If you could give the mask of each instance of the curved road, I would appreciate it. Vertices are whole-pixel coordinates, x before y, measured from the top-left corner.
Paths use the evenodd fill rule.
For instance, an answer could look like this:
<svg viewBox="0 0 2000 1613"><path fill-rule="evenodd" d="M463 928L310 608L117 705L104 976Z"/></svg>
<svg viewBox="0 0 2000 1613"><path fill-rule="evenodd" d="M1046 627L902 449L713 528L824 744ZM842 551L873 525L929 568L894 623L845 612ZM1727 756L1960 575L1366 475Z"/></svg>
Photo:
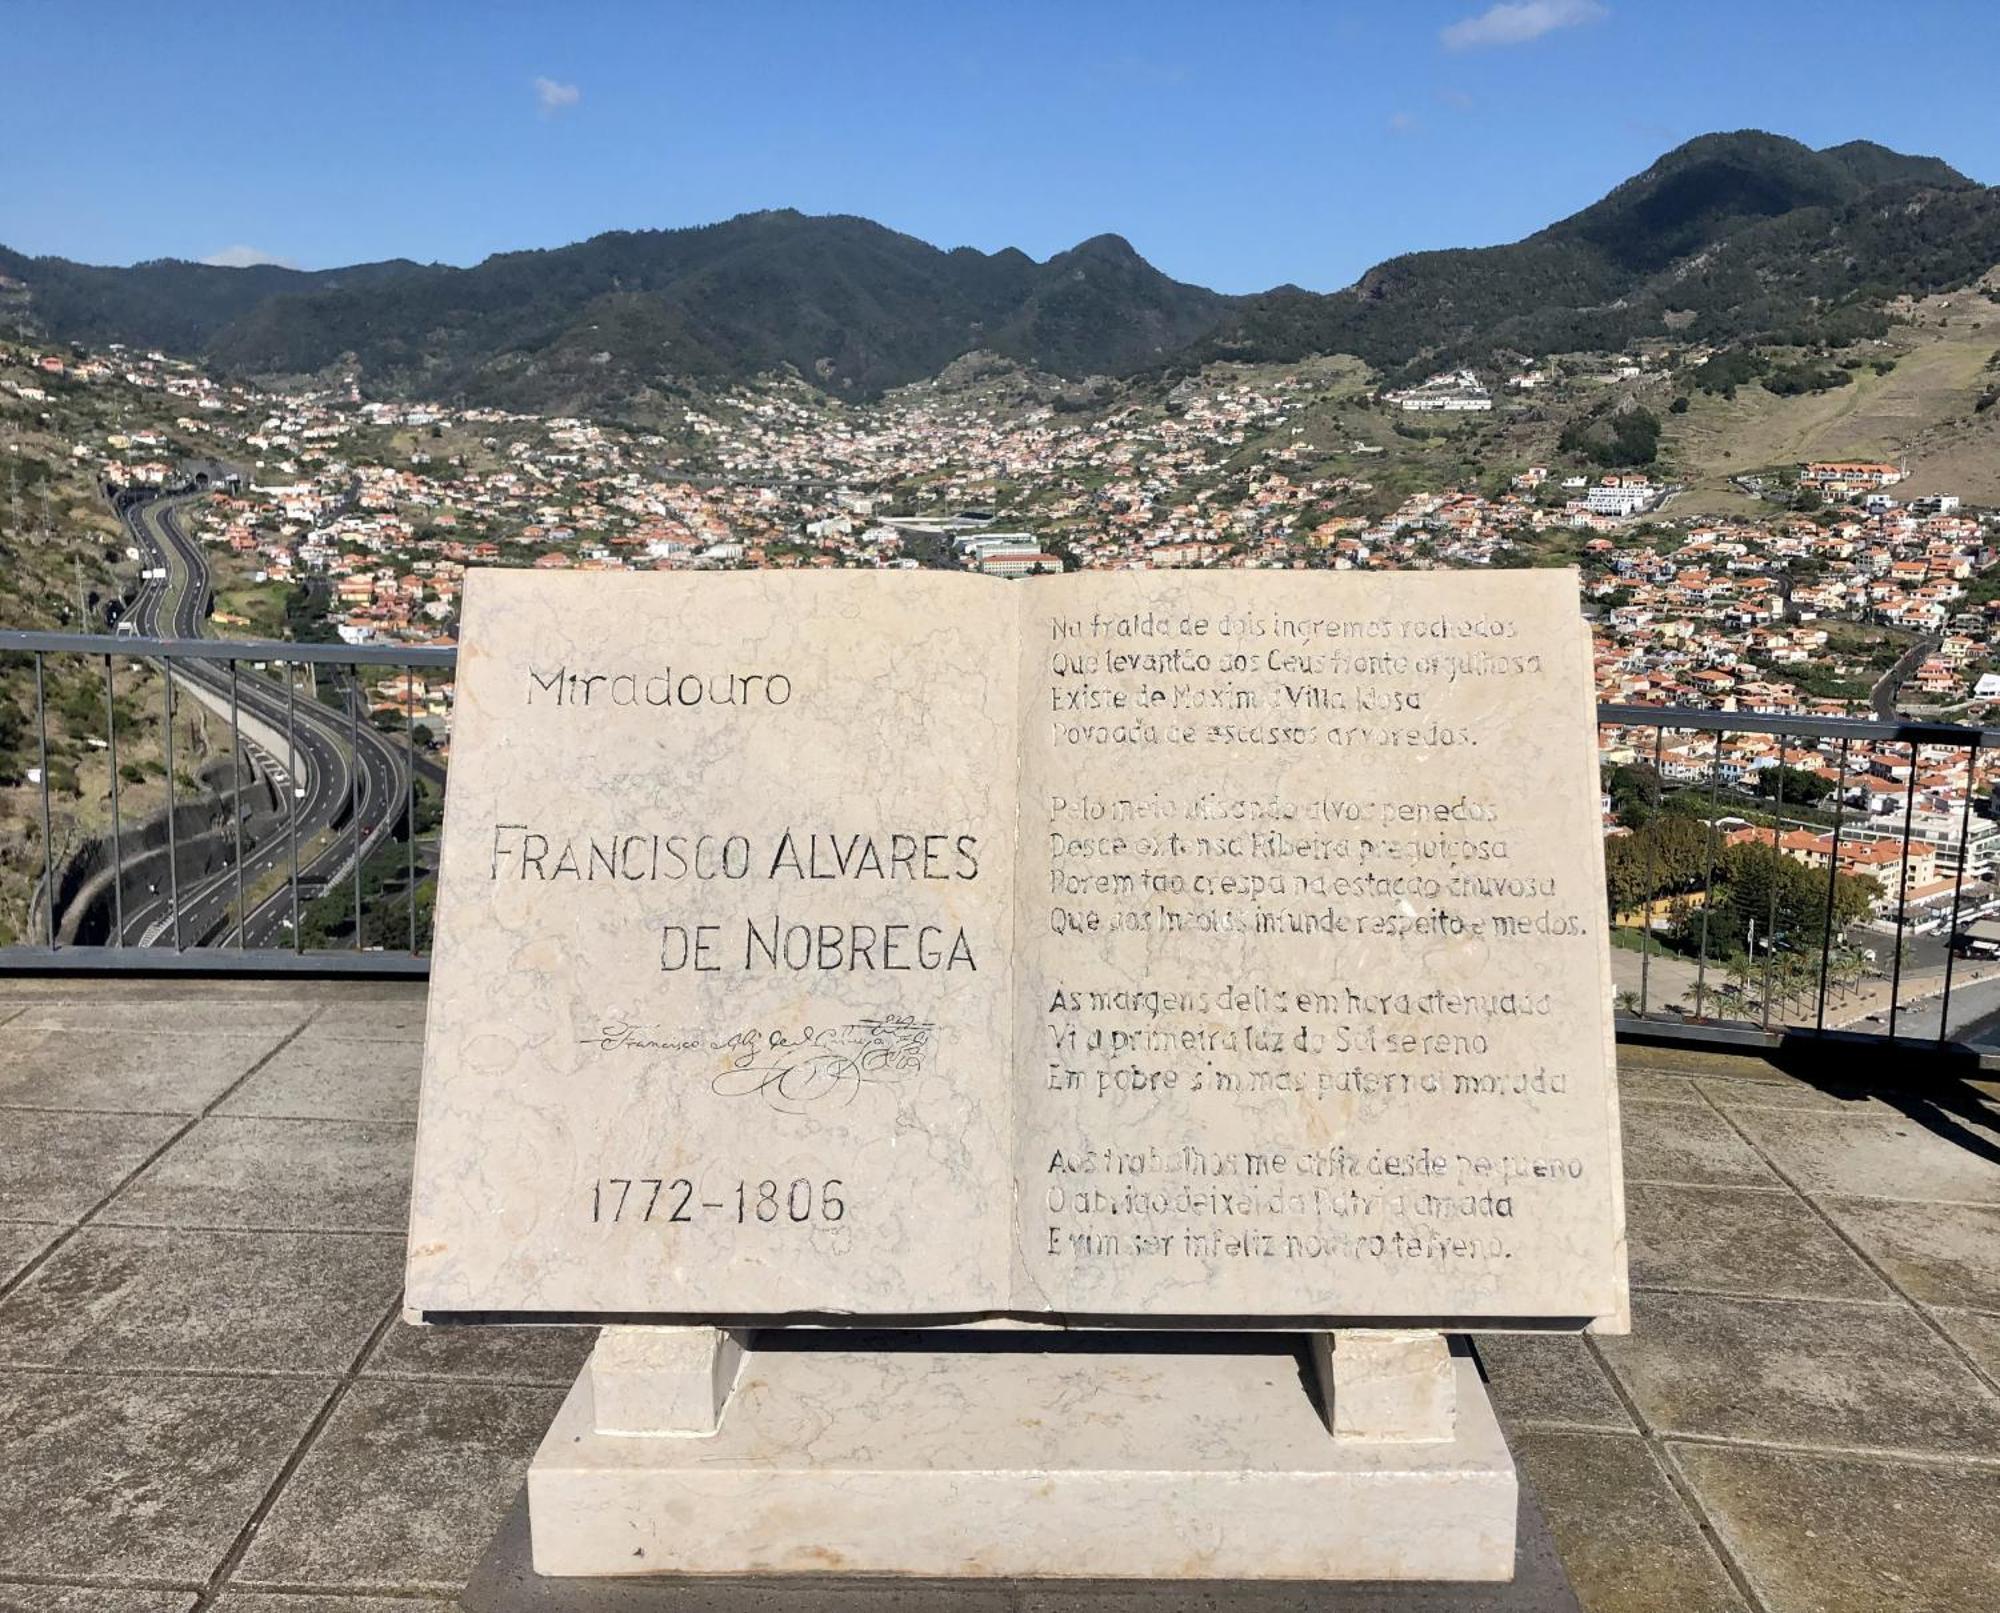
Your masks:
<svg viewBox="0 0 2000 1613"><path fill-rule="evenodd" d="M344 672L335 673L343 707L336 712L301 690L294 698L289 729L284 674L271 675L246 664L238 668L237 697L240 709L290 737L289 753L274 754L246 735L242 743L291 798L293 822L268 826L260 840L245 831L243 883L251 905L244 922L244 942L249 947L283 947L291 941L291 861L296 837L300 884L329 888L351 873L356 853L353 813L359 813L359 856L364 860L391 832L407 801L408 777L402 753L358 712L359 766L349 746L350 710L362 695L356 681ZM169 495L133 500L119 512L152 569L165 569L166 577L144 579L125 616L141 636L201 638L213 602L208 566L199 544L181 531L176 514L192 497ZM225 843L225 865L216 872L181 881L179 894L180 941L185 945L234 943L236 884L232 845ZM171 887L136 893L127 888L122 940L137 945L174 944L174 902ZM226 718L230 682L226 662L180 661L173 666L177 700L209 696L205 703ZM250 892L277 875L284 881L260 902ZM339 831L317 855L308 848L327 830Z"/></svg>
<svg viewBox="0 0 2000 1613"><path fill-rule="evenodd" d="M1901 720L1896 704L1901 687L1923 662L1941 646L1943 640L1936 636L1925 636L1913 643L1882 676L1871 689L1870 702L1878 719L1889 723Z"/></svg>

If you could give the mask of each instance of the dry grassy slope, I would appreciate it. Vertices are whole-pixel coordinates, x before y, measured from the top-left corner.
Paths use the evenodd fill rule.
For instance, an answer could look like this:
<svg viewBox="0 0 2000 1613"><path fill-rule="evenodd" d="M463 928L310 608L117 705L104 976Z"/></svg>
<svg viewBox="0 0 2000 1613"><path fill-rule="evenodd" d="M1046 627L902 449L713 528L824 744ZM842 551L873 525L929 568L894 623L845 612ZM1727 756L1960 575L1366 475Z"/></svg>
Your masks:
<svg viewBox="0 0 2000 1613"><path fill-rule="evenodd" d="M1732 474L1788 467L1816 459L1887 459L1909 463L1911 493L1955 492L1977 503L2000 503L2000 409L1974 415L1974 402L1985 388L2000 382L2000 373L1987 367L2000 347L2000 305L1976 288L1905 305L1910 324L1897 326L1882 344L1855 349L1864 357L1894 357L1895 369L1885 376L1863 368L1849 387L1781 399L1754 385L1741 387L1733 400L1695 392L1687 415L1668 418L1663 450L1686 478L1691 494L1676 510L1757 508L1729 487Z"/></svg>
<svg viewBox="0 0 2000 1613"><path fill-rule="evenodd" d="M1408 417L1392 407L1370 401L1381 377L1352 355L1336 355L1292 365L1211 367L1210 377L1226 373L1254 385L1305 372L1314 382L1307 399L1292 408L1282 426L1253 432L1231 462L1238 469L1255 466L1264 448L1304 449L1306 458L1284 466L1295 479L1346 476L1374 486L1374 496L1345 495L1331 501L1338 509L1381 514L1411 492L1487 485L1532 463L1550 463L1567 407L1496 394L1496 411L1483 415ZM1358 452L1356 444L1366 444L1373 452ZM1399 425L1417 434L1402 436Z"/></svg>

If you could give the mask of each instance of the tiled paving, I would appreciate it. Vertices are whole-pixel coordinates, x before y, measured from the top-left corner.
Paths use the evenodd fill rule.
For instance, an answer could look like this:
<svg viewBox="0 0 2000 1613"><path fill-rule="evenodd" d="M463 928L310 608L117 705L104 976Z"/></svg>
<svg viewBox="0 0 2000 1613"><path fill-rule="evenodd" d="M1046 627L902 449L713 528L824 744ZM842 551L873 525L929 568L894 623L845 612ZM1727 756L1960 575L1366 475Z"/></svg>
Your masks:
<svg viewBox="0 0 2000 1613"><path fill-rule="evenodd" d="M1594 1610L1764 1610L1768 1613L1970 1613L2000 1600L2000 1085L1960 1083L1931 1095L1830 1088L1740 1056L1620 1048L1634 1320L1624 1337L1482 1339L1478 1347L1523 1474L1537 1491L1583 1605Z"/></svg>
<svg viewBox="0 0 2000 1613"><path fill-rule="evenodd" d="M400 1323L398 1283L423 1003L416 988L337 984L124 983L0 982L0 1613L389 1613L449 1605L491 1537L590 1339L585 1330L440 1331ZM1992 1607L2000 1580L2000 1097L1963 1084L1932 1099L1830 1088L1742 1057L1621 1049L1635 1327L1626 1337L1487 1337L1478 1346L1498 1409L1585 1606L1597 1612L1932 1613Z"/></svg>

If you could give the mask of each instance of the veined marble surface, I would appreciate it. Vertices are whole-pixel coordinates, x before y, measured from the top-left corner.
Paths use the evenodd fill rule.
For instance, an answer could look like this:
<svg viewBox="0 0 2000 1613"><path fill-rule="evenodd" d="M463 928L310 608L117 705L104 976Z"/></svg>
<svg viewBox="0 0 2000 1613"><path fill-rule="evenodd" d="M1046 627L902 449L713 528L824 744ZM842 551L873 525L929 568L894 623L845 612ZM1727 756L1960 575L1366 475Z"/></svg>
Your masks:
<svg viewBox="0 0 2000 1613"><path fill-rule="evenodd" d="M1458 1358L1459 1426L1451 1441L1389 1445L1334 1441L1291 1354L1003 1353L946 1350L751 1350L713 1439L620 1439L593 1432L589 1373L578 1380L529 1471L535 1568L543 1574L814 1573L1147 1578L1502 1579L1512 1571L1517 1494L1513 1466L1472 1362Z"/></svg>
<svg viewBox="0 0 2000 1613"><path fill-rule="evenodd" d="M491 571L468 577L407 1279L410 1309L679 1317L1012 1315L1114 1319L1557 1320L1623 1327L1626 1275L1589 657L1571 573L1083 575L1018 585L943 573L564 576Z"/></svg>

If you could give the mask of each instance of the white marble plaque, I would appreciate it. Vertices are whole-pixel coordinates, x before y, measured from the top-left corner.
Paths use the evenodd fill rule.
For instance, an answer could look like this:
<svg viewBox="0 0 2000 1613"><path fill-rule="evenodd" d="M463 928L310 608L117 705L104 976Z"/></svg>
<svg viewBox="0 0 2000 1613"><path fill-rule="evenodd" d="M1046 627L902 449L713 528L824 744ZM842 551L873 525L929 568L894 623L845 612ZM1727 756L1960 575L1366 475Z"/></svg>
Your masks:
<svg viewBox="0 0 2000 1613"><path fill-rule="evenodd" d="M409 1257L410 1311L736 1318L768 1315L1623 1323L1625 1266L1589 659L1572 573L1087 575L1016 584L942 573L615 577L486 571L468 577Z"/></svg>

